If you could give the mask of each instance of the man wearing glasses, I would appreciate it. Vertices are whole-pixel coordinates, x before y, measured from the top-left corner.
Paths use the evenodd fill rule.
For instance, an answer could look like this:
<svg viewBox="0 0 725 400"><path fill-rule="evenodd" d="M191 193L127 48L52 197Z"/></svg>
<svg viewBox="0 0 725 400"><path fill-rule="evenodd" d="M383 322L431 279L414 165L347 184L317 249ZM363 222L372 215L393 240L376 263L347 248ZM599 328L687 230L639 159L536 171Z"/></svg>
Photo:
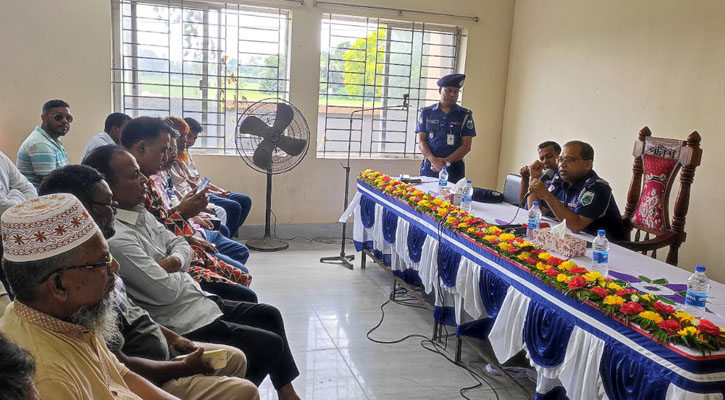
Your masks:
<svg viewBox="0 0 725 400"><path fill-rule="evenodd" d="M50 100L43 105L41 118L42 124L34 129L19 148L17 156L17 166L20 171L37 189L45 176L53 170L68 164L68 158L60 137L65 136L69 131L73 118L70 112L70 105L62 100Z"/></svg>
<svg viewBox="0 0 725 400"><path fill-rule="evenodd" d="M539 201L543 214L556 217L559 221L566 220L567 228L576 233L582 231L596 236L597 229L605 229L608 240L615 241L627 240L622 218L611 189L607 182L599 177L593 169L594 150L589 144L579 141L570 141L565 144L559 157L558 171L548 187L537 177L541 175L544 167L543 162L536 160L529 168L531 175L529 190L531 194L527 202L530 208L533 201Z"/></svg>

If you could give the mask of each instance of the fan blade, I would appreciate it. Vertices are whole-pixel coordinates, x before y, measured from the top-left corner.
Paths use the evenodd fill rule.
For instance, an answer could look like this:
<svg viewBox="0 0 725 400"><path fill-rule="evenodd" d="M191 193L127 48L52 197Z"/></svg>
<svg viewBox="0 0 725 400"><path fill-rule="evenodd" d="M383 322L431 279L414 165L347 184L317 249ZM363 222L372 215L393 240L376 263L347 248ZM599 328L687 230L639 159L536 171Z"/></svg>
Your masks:
<svg viewBox="0 0 725 400"><path fill-rule="evenodd" d="M254 164L265 171L270 169L272 162L272 153L275 148L275 144L271 140L265 139L260 143L258 147L255 151L252 159Z"/></svg>
<svg viewBox="0 0 725 400"><path fill-rule="evenodd" d="M242 122L239 127L239 132L242 133L255 135L267 139L272 132L271 128L263 121L257 117L253 116L247 116Z"/></svg>
<svg viewBox="0 0 725 400"><path fill-rule="evenodd" d="M305 148L307 144L307 141L303 139L299 139L291 138L287 136L281 136L277 145L277 146L291 156L295 156L301 153Z"/></svg>
<svg viewBox="0 0 725 400"><path fill-rule="evenodd" d="M279 102L277 106L274 124L273 123L272 130L280 134L289 126L291 122L294 117L294 112L290 106L285 103Z"/></svg>

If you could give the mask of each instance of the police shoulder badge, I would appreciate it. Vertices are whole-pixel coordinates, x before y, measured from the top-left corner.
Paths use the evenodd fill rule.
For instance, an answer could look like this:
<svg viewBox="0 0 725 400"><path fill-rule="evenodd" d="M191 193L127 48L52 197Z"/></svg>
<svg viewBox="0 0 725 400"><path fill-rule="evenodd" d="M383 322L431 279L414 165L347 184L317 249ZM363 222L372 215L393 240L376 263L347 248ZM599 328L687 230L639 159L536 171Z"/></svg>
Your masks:
<svg viewBox="0 0 725 400"><path fill-rule="evenodd" d="M474 125L474 124L473 120L469 119L466 123L466 128L469 129L473 129Z"/></svg>
<svg viewBox="0 0 725 400"><path fill-rule="evenodd" d="M590 191L588 191L581 195L580 203L585 206L586 206L592 203L594 197L594 193Z"/></svg>

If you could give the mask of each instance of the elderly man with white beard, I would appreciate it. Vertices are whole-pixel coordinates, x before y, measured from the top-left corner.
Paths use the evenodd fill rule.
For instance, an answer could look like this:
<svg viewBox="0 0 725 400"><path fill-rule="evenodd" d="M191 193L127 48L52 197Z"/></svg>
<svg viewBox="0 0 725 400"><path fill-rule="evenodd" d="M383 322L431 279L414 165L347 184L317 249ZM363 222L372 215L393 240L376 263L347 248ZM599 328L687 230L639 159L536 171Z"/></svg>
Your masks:
<svg viewBox="0 0 725 400"><path fill-rule="evenodd" d="M37 362L34 380L41 398L106 399L175 398L126 368L106 347L105 341L113 341L118 335L116 315L111 297L118 265L111 255L103 235L80 201L70 194L51 194L17 205L6 211L1 217L2 239L4 250L2 265L11 287L16 297L0 320L0 330L10 339L31 353Z"/></svg>

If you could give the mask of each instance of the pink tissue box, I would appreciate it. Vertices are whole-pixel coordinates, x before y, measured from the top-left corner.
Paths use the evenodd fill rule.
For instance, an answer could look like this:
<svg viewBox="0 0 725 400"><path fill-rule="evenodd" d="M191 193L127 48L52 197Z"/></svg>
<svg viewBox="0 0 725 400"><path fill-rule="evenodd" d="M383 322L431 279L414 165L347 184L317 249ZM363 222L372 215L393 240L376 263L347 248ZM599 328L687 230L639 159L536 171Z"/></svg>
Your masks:
<svg viewBox="0 0 725 400"><path fill-rule="evenodd" d="M532 243L548 252L554 253L564 258L571 258L585 255L586 251L586 241L566 234L563 239L555 238L551 233L549 228L544 228L533 231Z"/></svg>

